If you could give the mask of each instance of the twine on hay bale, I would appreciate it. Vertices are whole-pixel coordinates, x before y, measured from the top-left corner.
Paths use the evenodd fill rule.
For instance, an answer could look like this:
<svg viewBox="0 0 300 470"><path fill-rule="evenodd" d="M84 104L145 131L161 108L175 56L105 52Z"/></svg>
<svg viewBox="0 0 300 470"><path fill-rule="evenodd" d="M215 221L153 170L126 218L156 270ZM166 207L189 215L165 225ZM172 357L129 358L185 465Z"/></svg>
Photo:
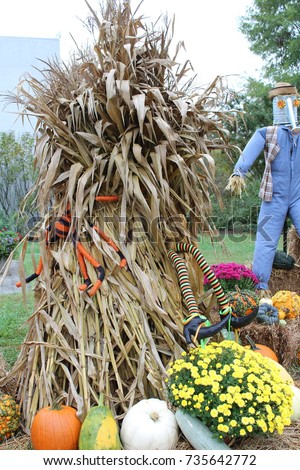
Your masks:
<svg viewBox="0 0 300 470"><path fill-rule="evenodd" d="M286 325L276 324L270 325L253 322L240 330L240 337L243 345L249 344L246 339L246 335L249 335L255 343L263 344L269 347L277 354L279 361L283 367L288 368L297 360L297 351L300 345L300 318L287 321Z"/></svg>

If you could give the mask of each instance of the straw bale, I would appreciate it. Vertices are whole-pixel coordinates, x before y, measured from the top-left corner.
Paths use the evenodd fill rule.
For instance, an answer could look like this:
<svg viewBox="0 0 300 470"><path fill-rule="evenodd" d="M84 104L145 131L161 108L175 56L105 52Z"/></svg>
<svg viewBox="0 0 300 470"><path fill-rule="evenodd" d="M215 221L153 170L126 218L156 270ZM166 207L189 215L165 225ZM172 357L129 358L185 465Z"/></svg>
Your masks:
<svg viewBox="0 0 300 470"><path fill-rule="evenodd" d="M276 324L270 325L254 322L240 330L239 334L243 344L248 344L246 337L248 334L255 343L263 344L269 347L277 354L279 361L284 367L288 369L297 362L297 352L300 348L300 316L295 319L287 321L286 325Z"/></svg>
<svg viewBox="0 0 300 470"><path fill-rule="evenodd" d="M9 380L4 382L6 383L1 386L0 387L0 392L3 393L11 395L13 397L17 396L16 395L17 387L17 380L14 376ZM8 373L8 366L4 358L0 352L0 381L1 379L5 380Z"/></svg>
<svg viewBox="0 0 300 470"><path fill-rule="evenodd" d="M292 425L286 427L281 435L276 434L248 437L240 441L235 441L232 446L233 449L244 450L300 450L300 420L292 422Z"/></svg>
<svg viewBox="0 0 300 470"><path fill-rule="evenodd" d="M20 431L8 439L6 439L0 443L0 450L32 450L32 446L31 439L29 435Z"/></svg>
<svg viewBox="0 0 300 470"><path fill-rule="evenodd" d="M288 290L296 293L300 296L300 269L298 266L294 266L292 269L288 270L277 269L273 269L271 275L269 283L269 288L273 296L278 290Z"/></svg>

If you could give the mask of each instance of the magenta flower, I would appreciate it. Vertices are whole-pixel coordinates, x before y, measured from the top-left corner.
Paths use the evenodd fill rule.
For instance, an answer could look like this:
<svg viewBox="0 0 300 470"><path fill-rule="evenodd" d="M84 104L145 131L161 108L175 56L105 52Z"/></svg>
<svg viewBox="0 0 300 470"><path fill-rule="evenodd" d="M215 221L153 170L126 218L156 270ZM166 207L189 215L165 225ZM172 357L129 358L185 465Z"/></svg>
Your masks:
<svg viewBox="0 0 300 470"><path fill-rule="evenodd" d="M254 290L256 285L259 281L253 272L246 266L242 264L232 263L219 263L221 264L212 265L211 268L214 273L219 280L225 292L231 291L236 289L237 286L240 289L245 289ZM204 285L208 286L210 284L205 276L204 281Z"/></svg>

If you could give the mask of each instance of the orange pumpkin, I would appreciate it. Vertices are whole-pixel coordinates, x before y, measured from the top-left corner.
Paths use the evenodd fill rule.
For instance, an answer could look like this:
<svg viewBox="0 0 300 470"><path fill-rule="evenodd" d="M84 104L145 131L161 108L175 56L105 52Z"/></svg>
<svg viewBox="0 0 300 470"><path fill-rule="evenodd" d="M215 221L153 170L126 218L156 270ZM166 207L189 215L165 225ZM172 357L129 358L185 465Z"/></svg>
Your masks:
<svg viewBox="0 0 300 470"><path fill-rule="evenodd" d="M34 450L77 450L81 425L82 424L76 414L76 410L70 406L60 405L53 405L40 409L34 417L31 428L31 439Z"/></svg>
<svg viewBox="0 0 300 470"><path fill-rule="evenodd" d="M267 357L278 363L279 363L279 360L276 354L272 349L267 346L260 344L256 344L247 334L246 338L249 343L250 344L245 346L246 349L250 349L255 352L259 353L265 357Z"/></svg>

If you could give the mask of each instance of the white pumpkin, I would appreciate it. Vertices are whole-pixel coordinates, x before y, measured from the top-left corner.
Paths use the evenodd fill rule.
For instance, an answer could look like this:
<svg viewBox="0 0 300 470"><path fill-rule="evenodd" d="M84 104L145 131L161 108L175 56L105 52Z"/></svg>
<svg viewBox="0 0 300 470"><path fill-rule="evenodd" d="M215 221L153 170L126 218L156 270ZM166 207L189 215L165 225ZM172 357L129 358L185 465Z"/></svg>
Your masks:
<svg viewBox="0 0 300 470"><path fill-rule="evenodd" d="M179 428L174 413L168 407L166 401L154 398L144 399L131 407L126 414L121 425L120 435L123 446L125 450L170 450L174 448L179 436Z"/></svg>
<svg viewBox="0 0 300 470"><path fill-rule="evenodd" d="M300 419L300 389L292 385L291 386L291 387L294 393L292 405L292 413L291 420L295 420Z"/></svg>
<svg viewBox="0 0 300 470"><path fill-rule="evenodd" d="M273 306L273 302L271 298L261 298L259 302L259 306L264 304L268 304Z"/></svg>

